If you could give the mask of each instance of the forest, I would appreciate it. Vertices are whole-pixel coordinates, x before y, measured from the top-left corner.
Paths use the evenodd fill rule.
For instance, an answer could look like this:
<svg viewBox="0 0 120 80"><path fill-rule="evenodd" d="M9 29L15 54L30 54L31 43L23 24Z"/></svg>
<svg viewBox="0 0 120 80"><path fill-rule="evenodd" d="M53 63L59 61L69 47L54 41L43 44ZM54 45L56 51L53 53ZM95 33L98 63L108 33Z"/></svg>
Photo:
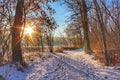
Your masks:
<svg viewBox="0 0 120 80"><path fill-rule="evenodd" d="M120 80L120 0L0 0L0 80Z"/></svg>

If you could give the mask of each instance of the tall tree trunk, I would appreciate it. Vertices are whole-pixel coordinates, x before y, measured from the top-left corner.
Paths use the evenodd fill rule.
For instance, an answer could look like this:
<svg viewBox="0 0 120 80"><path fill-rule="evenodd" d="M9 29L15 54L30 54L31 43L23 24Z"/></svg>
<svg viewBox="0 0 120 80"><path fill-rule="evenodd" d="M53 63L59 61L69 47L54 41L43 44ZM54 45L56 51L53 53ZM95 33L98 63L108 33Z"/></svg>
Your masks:
<svg viewBox="0 0 120 80"><path fill-rule="evenodd" d="M81 3L80 11L81 13L81 19L84 32L84 36L85 46L84 44L85 48L85 52L88 54L90 54L92 51L90 45L89 35L88 32L89 34L88 21L87 8L85 0L82 0Z"/></svg>
<svg viewBox="0 0 120 80"><path fill-rule="evenodd" d="M44 48L43 41L43 36L41 34L40 38L41 48L42 52L44 52Z"/></svg>
<svg viewBox="0 0 120 80"><path fill-rule="evenodd" d="M82 33L80 29L80 48L83 48L82 36Z"/></svg>
<svg viewBox="0 0 120 80"><path fill-rule="evenodd" d="M110 64L108 56L107 47L106 43L107 45L106 40L106 39L104 27L105 27L103 20L101 10L100 12L100 8L96 0L93 0L95 6L98 19L101 31L102 39L103 43L103 47L106 61L106 65L109 65Z"/></svg>
<svg viewBox="0 0 120 80"><path fill-rule="evenodd" d="M52 54L53 50L53 37L51 32L49 36L50 43L49 47L50 45L50 51Z"/></svg>
<svg viewBox="0 0 120 80"><path fill-rule="evenodd" d="M18 62L22 63L23 60L22 57L21 43L21 35L20 37L21 33L22 25L23 16L23 12L24 0L17 0L17 3L15 17L14 22L12 30L12 58L13 62Z"/></svg>

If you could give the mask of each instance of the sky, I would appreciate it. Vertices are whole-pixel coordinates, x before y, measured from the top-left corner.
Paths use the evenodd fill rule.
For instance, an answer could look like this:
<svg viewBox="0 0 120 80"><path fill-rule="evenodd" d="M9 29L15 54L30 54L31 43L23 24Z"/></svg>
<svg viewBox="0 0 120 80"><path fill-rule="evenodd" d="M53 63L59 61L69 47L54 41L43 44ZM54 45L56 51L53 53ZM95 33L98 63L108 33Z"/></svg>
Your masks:
<svg viewBox="0 0 120 80"><path fill-rule="evenodd" d="M70 13L68 11L66 6L65 5L61 5L61 2L59 1L52 3L51 6L56 12L54 15L54 17L56 21L59 26L56 30L55 32L55 36L59 36L60 33L64 33L63 32L67 25L65 22L66 19L67 21L67 17L68 18Z"/></svg>

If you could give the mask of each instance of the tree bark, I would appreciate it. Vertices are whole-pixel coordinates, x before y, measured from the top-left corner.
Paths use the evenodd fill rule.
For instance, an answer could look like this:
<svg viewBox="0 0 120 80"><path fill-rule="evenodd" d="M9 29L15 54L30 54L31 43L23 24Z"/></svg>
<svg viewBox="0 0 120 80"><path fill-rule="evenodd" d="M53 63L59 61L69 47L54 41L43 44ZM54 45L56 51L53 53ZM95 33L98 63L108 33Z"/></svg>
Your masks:
<svg viewBox="0 0 120 80"><path fill-rule="evenodd" d="M44 52L44 48L43 41L43 36L41 34L40 38L41 48L42 52Z"/></svg>
<svg viewBox="0 0 120 80"><path fill-rule="evenodd" d="M81 19L84 32L84 38L85 44L84 42L85 46L84 44L85 48L85 52L88 54L90 54L92 51L90 46L89 33L88 35L89 31L88 24L88 20L87 16L88 18L87 11L87 7L85 1L86 0L82 0L81 3L80 11L81 13Z"/></svg>
<svg viewBox="0 0 120 80"><path fill-rule="evenodd" d="M82 33L80 29L80 48L83 48L82 36Z"/></svg>
<svg viewBox="0 0 120 80"><path fill-rule="evenodd" d="M21 42L21 32L23 21L22 22L23 18L23 14L24 0L17 0L17 3L15 17L14 22L12 30L12 58L13 62L18 62L22 63L23 59L22 58Z"/></svg>

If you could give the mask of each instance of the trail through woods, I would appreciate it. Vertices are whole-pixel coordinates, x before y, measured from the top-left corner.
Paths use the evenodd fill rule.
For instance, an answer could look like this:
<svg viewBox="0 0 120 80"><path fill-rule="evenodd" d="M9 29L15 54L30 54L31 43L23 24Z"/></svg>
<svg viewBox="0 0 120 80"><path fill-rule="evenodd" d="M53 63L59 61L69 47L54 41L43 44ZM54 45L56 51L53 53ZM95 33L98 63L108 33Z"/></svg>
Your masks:
<svg viewBox="0 0 120 80"><path fill-rule="evenodd" d="M34 56L34 59L29 61L28 59L28 62L29 66L25 72L21 72L16 70L14 65L5 65L1 67L0 68L0 75L2 75L8 80L120 80L120 72L119 70L115 70L114 67L108 67L102 66L99 62L92 59L92 55L86 55L82 49L81 50L65 51L64 52L64 53L51 54L47 53L43 53L43 57L40 59L41 58L36 58L39 56ZM34 54L36 54L35 52Z"/></svg>

